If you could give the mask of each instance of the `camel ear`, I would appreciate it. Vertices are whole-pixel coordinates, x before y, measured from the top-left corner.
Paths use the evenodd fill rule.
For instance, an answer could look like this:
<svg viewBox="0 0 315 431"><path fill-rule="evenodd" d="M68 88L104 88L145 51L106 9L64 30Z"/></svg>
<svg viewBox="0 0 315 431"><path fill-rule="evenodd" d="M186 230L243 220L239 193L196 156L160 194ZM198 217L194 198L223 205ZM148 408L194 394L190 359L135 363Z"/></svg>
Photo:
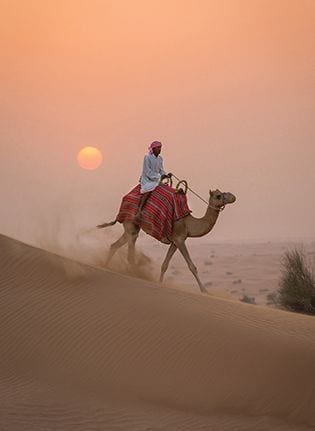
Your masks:
<svg viewBox="0 0 315 431"><path fill-rule="evenodd" d="M214 193L210 188L209 193L209 195L212 197Z"/></svg>

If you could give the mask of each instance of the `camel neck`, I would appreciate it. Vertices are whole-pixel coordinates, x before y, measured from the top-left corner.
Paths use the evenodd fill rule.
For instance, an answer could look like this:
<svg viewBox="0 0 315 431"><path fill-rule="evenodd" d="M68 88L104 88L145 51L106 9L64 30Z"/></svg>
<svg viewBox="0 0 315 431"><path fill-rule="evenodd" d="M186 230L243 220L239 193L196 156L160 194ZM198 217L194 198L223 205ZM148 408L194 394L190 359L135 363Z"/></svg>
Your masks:
<svg viewBox="0 0 315 431"><path fill-rule="evenodd" d="M200 237L205 235L211 231L217 220L219 213L220 212L212 208L208 207L204 216L200 218L195 218L191 216L189 220L187 218L188 236L191 237Z"/></svg>
<svg viewBox="0 0 315 431"><path fill-rule="evenodd" d="M216 222L219 215L219 210L215 209L212 207L208 206L205 214L203 218L208 225L209 225L210 229L210 231Z"/></svg>

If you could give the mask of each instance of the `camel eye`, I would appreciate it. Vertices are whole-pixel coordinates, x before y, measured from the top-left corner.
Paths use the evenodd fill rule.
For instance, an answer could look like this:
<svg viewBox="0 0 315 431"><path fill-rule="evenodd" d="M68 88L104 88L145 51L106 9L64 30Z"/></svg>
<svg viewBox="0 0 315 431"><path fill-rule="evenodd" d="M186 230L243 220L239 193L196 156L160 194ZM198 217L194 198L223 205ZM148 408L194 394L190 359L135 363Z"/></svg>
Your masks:
<svg viewBox="0 0 315 431"><path fill-rule="evenodd" d="M222 196L221 195L217 195L217 199L221 199Z"/></svg>

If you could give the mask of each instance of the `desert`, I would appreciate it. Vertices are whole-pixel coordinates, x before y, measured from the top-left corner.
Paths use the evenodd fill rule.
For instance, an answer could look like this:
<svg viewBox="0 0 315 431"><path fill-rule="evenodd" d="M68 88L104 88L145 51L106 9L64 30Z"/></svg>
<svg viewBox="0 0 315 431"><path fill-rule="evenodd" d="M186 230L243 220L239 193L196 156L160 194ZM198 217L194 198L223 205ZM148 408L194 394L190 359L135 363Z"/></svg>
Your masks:
<svg viewBox="0 0 315 431"><path fill-rule="evenodd" d="M121 255L115 261L116 271L76 261L1 235L1 408L1 429L8 430L55 429L110 430L184 429L205 430L211 429L230 430L309 430L315 426L313 414L315 399L313 380L310 375L315 356L315 323L313 317L279 310L266 305L266 289L275 289L278 259L285 244L255 244L251 246L224 244L202 244L198 246L199 260L202 254L205 262L199 270L203 277L211 278L213 286L208 285L209 295L202 295L191 281L189 271L175 258L170 274L163 285L135 275L116 272L125 257ZM150 264L157 271L157 255L160 244L146 249L148 240L144 237L141 244L145 265ZM240 302L242 291L256 298L257 305ZM314 242L308 245L308 255L314 260ZM274 261L273 272L266 271ZM154 271L148 273L153 278Z"/></svg>

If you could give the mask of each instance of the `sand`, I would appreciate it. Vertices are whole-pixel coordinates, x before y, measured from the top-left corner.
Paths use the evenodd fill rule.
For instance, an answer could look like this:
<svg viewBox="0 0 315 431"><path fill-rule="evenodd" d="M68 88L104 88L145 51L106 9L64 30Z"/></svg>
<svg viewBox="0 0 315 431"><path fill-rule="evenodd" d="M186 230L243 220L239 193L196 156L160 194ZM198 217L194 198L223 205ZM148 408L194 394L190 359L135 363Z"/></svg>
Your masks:
<svg viewBox="0 0 315 431"><path fill-rule="evenodd" d="M208 284L210 295L201 295L180 256L175 257L164 285L74 261L0 235L1 258L0 263L0 430L279 430L310 430L315 428L315 386L312 374L315 361L315 317L286 312L266 306L268 292L276 288L280 267L281 246L253 246L252 250L242 246L202 244L191 250L202 278ZM257 305L243 303L239 299L244 292L255 297ZM161 249L153 244L150 250L153 261L161 260ZM313 258L313 244L308 255Z"/></svg>

